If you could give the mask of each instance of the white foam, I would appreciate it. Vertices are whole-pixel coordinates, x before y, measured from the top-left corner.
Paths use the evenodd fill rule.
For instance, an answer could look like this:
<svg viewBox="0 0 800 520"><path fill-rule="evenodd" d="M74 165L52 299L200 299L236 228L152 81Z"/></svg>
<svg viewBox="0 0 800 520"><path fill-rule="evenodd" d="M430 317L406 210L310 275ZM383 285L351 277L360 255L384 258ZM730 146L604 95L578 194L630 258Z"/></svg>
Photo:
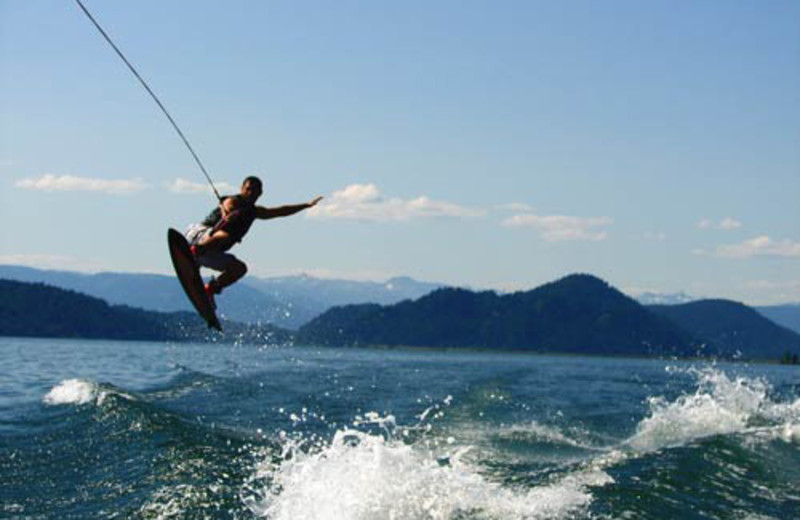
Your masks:
<svg viewBox="0 0 800 520"><path fill-rule="evenodd" d="M61 382L50 390L43 398L44 403L50 405L79 404L85 404L93 400L98 397L98 387L93 383L78 379L68 379Z"/></svg>
<svg viewBox="0 0 800 520"><path fill-rule="evenodd" d="M596 468L580 469L563 477L533 488L512 488L488 479L478 468L463 460L468 448L456 448L450 453L433 453L424 442L411 445L384 436L349 429L338 431L328 445L310 454L289 448L281 463L264 462L255 478L266 483L257 498L250 501L249 506L254 513L276 520L309 520L328 519L355 520L379 518L406 519L444 519L457 517L461 514L476 514L482 518L523 519L562 518L587 506L593 498L587 487L604 485L612 481L606 473Z"/></svg>
<svg viewBox="0 0 800 520"><path fill-rule="evenodd" d="M800 424L785 424L782 428L780 434L780 438L787 442L796 443L800 443Z"/></svg>
<svg viewBox="0 0 800 520"><path fill-rule="evenodd" d="M499 519L558 519L585 515L593 498L591 489L613 483L607 469L657 450L687 445L709 436L734 434L800 443L800 399L790 404L771 401L769 385L761 379L731 376L713 367L689 372L697 378L696 388L671 400L655 397L648 400L650 412L638 425L635 434L614 446L598 447L587 441L588 432L564 430L537 422L476 430L482 434L471 437L468 428L459 424L458 440L445 431L441 439L425 435L408 445L396 433L414 429L430 433L430 427L397 428L393 417L368 413L352 422L355 427L369 424L382 426L383 434L355 429L339 430L332 440L319 443L312 449L298 450L301 444L308 448L308 442L285 435L279 439L285 450L279 461L269 457L258 469L252 480L260 486L247 500L248 507L256 514L275 520L361 519L386 518L397 520L466 518ZM485 435L528 436L540 442L573 446L598 452L580 462L564 465L548 480L539 484L508 485L491 476L491 470L477 465L486 456L472 457ZM423 420L435 410L434 406L421 414Z"/></svg>
<svg viewBox="0 0 800 520"><path fill-rule="evenodd" d="M639 451L654 451L664 448L684 445L701 438L717 435L743 432L747 429L749 421L770 404L767 397L768 386L762 381L743 377L730 378L723 372L712 368L692 371L698 376L698 388L694 394L683 395L671 402L659 397L649 399L650 415L639 423L636 434L625 443L629 447Z"/></svg>

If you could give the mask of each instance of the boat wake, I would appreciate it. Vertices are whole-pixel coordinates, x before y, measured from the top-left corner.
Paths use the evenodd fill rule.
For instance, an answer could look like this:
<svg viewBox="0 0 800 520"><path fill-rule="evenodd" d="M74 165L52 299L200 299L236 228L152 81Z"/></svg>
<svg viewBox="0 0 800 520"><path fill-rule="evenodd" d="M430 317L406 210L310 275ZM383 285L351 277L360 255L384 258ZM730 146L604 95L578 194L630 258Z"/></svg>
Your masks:
<svg viewBox="0 0 800 520"><path fill-rule="evenodd" d="M291 519L311 520L333 518L354 520L373 518L420 519L488 518L495 519L554 519L590 516L590 507L598 491L615 483L614 474L644 458L659 458L658 453L675 448L700 447L708 439L741 437L749 442L780 440L797 443L800 429L800 399L787 404L771 400L769 385L763 380L729 376L716 368L691 369L685 373L696 378L696 389L672 399L651 396L647 401L648 412L630 435L604 447L586 439L587 433L577 428L562 428L537 422L483 429L487 436L530 444L582 450L584 457L568 460L542 472L535 453L528 457L532 475L506 474L484 465L487 455L474 456L475 429L465 426L467 442L463 442L453 425L441 430L447 437L438 436L435 425L424 422L430 416L446 420L448 400L436 414L421 413L422 422L406 428L397 426L393 417L368 413L370 421L359 417L354 423L359 427L339 429L328 442L282 436L282 453L262 461L242 494L250 510L259 516L276 520ZM364 431L365 425L378 426L377 431ZM521 466L518 454L515 469Z"/></svg>
<svg viewBox="0 0 800 520"><path fill-rule="evenodd" d="M53 386L41 399L47 407L76 408L72 429L62 434L117 442L115 465L125 463L127 446L134 446L151 474L148 485L138 490L143 501L126 515L134 517L190 516L200 511L217 511L222 517L306 520L329 519L555 519L614 516L613 511L597 506L599 497L613 496L621 480L663 467L664 462L695 464L712 461L713 470L704 470L708 481L747 486L746 468L772 453L772 442L790 446L800 443L800 401L793 394L782 398L762 379L728 375L718 368L668 369L672 378L693 378L690 388L671 396L652 396L642 403L642 416L614 440L579 423L542 418L500 424L472 412L466 397L449 396L417 413L412 424L400 424L392 413L358 413L344 426L326 417L325 410L279 410L284 419L279 427L248 430L201 422L161 405L162 400L181 399L194 392L208 392L232 382L184 370L165 387L148 392L131 392L109 384L69 378ZM650 493L651 499L675 500L669 488L658 488ZM627 511L635 511L636 504L626 504ZM531 403L518 403L529 412Z"/></svg>

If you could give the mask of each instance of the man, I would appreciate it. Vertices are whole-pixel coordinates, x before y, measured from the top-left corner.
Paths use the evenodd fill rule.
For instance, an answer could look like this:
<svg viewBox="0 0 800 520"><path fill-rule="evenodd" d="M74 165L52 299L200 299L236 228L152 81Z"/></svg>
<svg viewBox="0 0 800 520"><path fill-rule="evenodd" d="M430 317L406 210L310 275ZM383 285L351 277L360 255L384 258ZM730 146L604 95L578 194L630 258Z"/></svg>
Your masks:
<svg viewBox="0 0 800 520"><path fill-rule="evenodd" d="M212 306L215 306L214 296L244 276L247 271L246 265L227 251L237 243L241 241L255 220L289 216L316 205L323 197L317 197L307 203L268 208L255 205L256 201L263 194L263 185L259 178L250 176L244 180L238 195L223 197L219 206L201 223L190 226L186 232L186 236L197 264L221 272L219 276L210 280L204 287Z"/></svg>

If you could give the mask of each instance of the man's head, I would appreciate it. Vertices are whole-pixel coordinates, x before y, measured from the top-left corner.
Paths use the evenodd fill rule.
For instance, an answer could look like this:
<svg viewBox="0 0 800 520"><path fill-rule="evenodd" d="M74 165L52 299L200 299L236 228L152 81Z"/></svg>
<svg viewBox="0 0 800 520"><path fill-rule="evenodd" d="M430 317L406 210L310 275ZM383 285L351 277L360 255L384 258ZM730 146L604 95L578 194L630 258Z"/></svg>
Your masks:
<svg viewBox="0 0 800 520"><path fill-rule="evenodd" d="M240 195L252 203L256 202L263 192L263 186L261 181L258 177L250 176L243 181L240 192Z"/></svg>

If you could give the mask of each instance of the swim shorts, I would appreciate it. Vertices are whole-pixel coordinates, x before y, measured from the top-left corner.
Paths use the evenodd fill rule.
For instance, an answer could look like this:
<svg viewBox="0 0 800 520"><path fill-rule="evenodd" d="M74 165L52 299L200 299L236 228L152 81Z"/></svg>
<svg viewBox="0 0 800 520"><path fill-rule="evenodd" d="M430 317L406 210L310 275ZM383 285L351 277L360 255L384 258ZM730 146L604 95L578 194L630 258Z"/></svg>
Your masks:
<svg viewBox="0 0 800 520"><path fill-rule="evenodd" d="M225 271L232 261L238 260L235 256L229 253L220 251L209 251L200 255L197 260L200 265L218 271ZM186 230L185 235L190 245L195 245L199 243L212 233L213 228L199 223L190 225Z"/></svg>

